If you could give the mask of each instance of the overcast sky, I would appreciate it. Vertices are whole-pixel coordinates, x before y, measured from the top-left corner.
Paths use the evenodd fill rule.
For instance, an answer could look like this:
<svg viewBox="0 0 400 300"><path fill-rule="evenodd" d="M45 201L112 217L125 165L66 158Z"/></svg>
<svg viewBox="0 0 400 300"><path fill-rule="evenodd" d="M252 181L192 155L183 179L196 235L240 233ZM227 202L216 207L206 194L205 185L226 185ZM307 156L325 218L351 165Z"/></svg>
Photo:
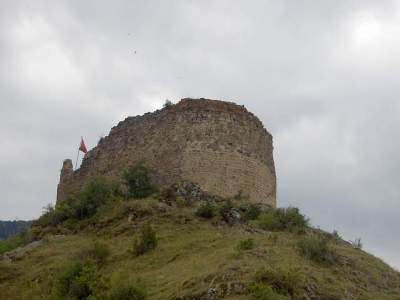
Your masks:
<svg viewBox="0 0 400 300"><path fill-rule="evenodd" d="M234 101L244 105L258 116L274 137L279 206L297 205L310 218L313 224L329 231L336 229L347 239L363 238L364 248L400 269L400 156L400 1L394 1L187 1L14 1L0 0L0 219L31 219L39 216L44 205L55 202L56 188L63 159L75 158L80 136L84 136L90 148L118 122L126 117L160 108L166 98L175 102L184 97L201 97Z"/></svg>

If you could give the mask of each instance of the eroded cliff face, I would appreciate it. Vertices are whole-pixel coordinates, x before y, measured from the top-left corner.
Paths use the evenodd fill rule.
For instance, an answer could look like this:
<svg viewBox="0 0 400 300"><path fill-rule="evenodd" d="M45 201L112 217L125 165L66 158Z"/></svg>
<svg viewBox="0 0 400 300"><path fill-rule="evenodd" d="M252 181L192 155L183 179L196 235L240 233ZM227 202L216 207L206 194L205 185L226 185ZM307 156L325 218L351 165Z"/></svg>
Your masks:
<svg viewBox="0 0 400 300"><path fill-rule="evenodd" d="M110 134L100 141L98 145L86 154L79 170L71 172L69 163L63 163L68 170L62 170L56 201L63 201L69 193L80 189L89 178L98 175L114 176L118 177L126 167L139 160L144 160L151 171L154 179L159 186L166 186L184 181L190 181L200 186L202 190L221 197L232 197L240 193L249 197L250 201L276 205L276 181L273 154L272 137L263 126L260 120L242 106L228 102L204 99L182 99L178 104L141 116L129 117L110 130Z"/></svg>

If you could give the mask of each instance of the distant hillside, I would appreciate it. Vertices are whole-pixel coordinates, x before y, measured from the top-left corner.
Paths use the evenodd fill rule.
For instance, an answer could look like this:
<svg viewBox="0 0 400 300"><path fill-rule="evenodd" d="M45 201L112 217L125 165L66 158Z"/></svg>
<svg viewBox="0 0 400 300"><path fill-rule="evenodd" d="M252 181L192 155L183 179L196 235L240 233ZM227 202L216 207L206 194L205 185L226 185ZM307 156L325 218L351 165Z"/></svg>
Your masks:
<svg viewBox="0 0 400 300"><path fill-rule="evenodd" d="M0 239L5 239L12 235L16 234L24 229L29 227L31 223L31 221L0 221Z"/></svg>

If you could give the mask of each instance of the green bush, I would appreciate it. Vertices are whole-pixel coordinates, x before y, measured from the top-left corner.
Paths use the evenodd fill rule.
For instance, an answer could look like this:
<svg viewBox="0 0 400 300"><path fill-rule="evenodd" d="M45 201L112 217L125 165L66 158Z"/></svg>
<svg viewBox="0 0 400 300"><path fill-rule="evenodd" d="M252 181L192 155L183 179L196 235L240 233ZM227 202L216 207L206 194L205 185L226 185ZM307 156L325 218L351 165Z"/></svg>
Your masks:
<svg viewBox="0 0 400 300"><path fill-rule="evenodd" d="M84 188L79 194L76 200L72 202L73 209L75 217L81 220L89 217L95 214L98 208L103 205L112 200L112 196L114 196L117 189L113 183L108 179L102 176L98 176L91 180Z"/></svg>
<svg viewBox="0 0 400 300"><path fill-rule="evenodd" d="M33 222L32 227L42 227L42 228L50 226L56 226L61 223L70 218L75 216L75 213L71 205L76 199L71 196L63 202L57 204L56 207L50 204L43 208L43 213L38 219Z"/></svg>
<svg viewBox="0 0 400 300"><path fill-rule="evenodd" d="M111 252L107 244L99 242L100 241L95 241L88 247L80 252L78 257L83 261L90 260L94 261L98 266L103 266L106 262Z"/></svg>
<svg viewBox="0 0 400 300"><path fill-rule="evenodd" d="M123 285L118 285L112 288L109 294L108 300L143 300L147 299L147 294L145 289L139 286L125 284Z"/></svg>
<svg viewBox="0 0 400 300"><path fill-rule="evenodd" d="M320 263L324 263L333 264L335 261L335 256L333 252L329 247L328 238L325 237L318 234L310 234L312 235L307 235L302 238L298 241L298 247L301 254L310 259Z"/></svg>
<svg viewBox="0 0 400 300"><path fill-rule="evenodd" d="M258 218L261 213L261 209L258 205L252 204L249 205L245 207L244 208L244 219L247 220L254 220Z"/></svg>
<svg viewBox="0 0 400 300"><path fill-rule="evenodd" d="M46 205L48 206L43 207L43 211L42 214L37 220L33 221L33 226L37 226L44 227L57 225L58 223L55 218L55 209L53 205L51 204Z"/></svg>
<svg viewBox="0 0 400 300"><path fill-rule="evenodd" d="M202 218L209 219L213 218L215 214L215 208L213 204L209 202L207 202L202 204L201 204L199 208L196 210L195 214L200 217Z"/></svg>
<svg viewBox="0 0 400 300"><path fill-rule="evenodd" d="M56 285L56 294L62 299L86 299L89 297L96 299L100 298L95 296L105 295L104 294L108 286L107 279L100 274L95 263L89 260L84 262L79 261L73 263L66 267L65 271L59 276Z"/></svg>
<svg viewBox="0 0 400 300"><path fill-rule="evenodd" d="M261 214L258 218L258 224L261 228L265 230L278 231L287 231L300 233L304 232L308 224L308 220L305 216L300 213L298 208L290 207L289 208L285 208L271 209Z"/></svg>
<svg viewBox="0 0 400 300"><path fill-rule="evenodd" d="M152 184L148 169L146 167L143 161L140 161L135 164L131 166L123 172L122 177L124 182L128 189L128 196L134 198L144 198L154 193L156 188Z"/></svg>
<svg viewBox="0 0 400 300"><path fill-rule="evenodd" d="M276 269L276 270L265 269L256 273L256 283L260 283L269 285L276 293L287 296L298 298L300 297L303 291L304 285L304 280L302 276L297 272L293 271Z"/></svg>
<svg viewBox="0 0 400 300"><path fill-rule="evenodd" d="M134 242L132 252L134 256L139 256L144 254L156 248L157 246L157 236L155 230L149 225L145 225L142 229L139 238L135 239Z"/></svg>
<svg viewBox="0 0 400 300"><path fill-rule="evenodd" d="M98 210L102 206L108 202L113 201L115 197L119 195L120 193L119 185L106 177L98 176L89 181L84 187L83 190L77 193L69 195L67 199L57 204L55 208L50 204L44 208L42 216L37 220L33 222L32 227L40 227L42 228L52 226L56 226L68 220L74 219L75 220L81 220L86 219L94 215Z"/></svg>
<svg viewBox="0 0 400 300"><path fill-rule="evenodd" d="M251 238L250 238L243 240L239 241L239 242L237 246L237 250L240 251L244 251L253 249L255 245L254 240Z"/></svg>
<svg viewBox="0 0 400 300"><path fill-rule="evenodd" d="M249 289L253 300L285 300L288 298L286 297L278 294L268 285L261 283L253 283L255 284L251 285Z"/></svg>

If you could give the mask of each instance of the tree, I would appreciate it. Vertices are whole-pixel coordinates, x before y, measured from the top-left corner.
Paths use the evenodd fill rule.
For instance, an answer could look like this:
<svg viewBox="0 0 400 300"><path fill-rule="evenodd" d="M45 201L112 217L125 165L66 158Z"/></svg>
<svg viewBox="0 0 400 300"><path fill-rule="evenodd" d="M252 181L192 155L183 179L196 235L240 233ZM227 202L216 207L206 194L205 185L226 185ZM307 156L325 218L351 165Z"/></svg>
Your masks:
<svg viewBox="0 0 400 300"><path fill-rule="evenodd" d="M152 185L151 180L148 169L146 167L143 161L139 161L133 165L123 172L122 178L128 189L128 196L134 198L144 198L150 195L155 191L155 187Z"/></svg>

